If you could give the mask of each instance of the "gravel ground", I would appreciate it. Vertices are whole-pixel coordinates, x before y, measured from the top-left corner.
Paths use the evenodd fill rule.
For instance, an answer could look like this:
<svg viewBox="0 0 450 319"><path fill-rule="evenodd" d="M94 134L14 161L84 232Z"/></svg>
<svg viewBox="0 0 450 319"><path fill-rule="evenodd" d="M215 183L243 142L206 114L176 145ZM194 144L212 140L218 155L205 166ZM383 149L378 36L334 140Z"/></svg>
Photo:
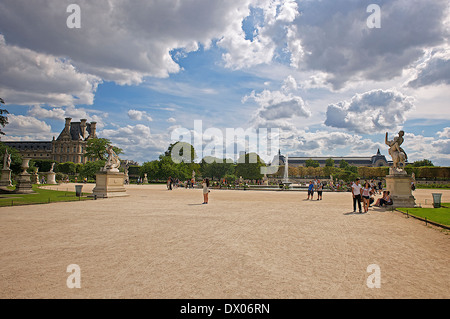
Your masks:
<svg viewBox="0 0 450 319"><path fill-rule="evenodd" d="M211 190L209 205L202 205L202 191L181 189L167 191L164 185L127 186L128 197L21 207L0 207L0 298L185 298L189 299L204 298L272 298L276 299L303 298L450 298L450 233L396 213L373 208L366 214L353 214L351 195L347 193L325 193L322 201L307 201L305 192ZM67 266L77 264L80 269L81 289L69 289ZM374 273L366 271L374 263L380 270L381 288L368 288L367 279ZM432 190L418 190L414 193L419 203L430 203ZM443 201L450 202L450 191L438 191L443 193ZM65 184L58 188L73 190L74 184ZM92 185L85 185L83 192L92 189Z"/></svg>

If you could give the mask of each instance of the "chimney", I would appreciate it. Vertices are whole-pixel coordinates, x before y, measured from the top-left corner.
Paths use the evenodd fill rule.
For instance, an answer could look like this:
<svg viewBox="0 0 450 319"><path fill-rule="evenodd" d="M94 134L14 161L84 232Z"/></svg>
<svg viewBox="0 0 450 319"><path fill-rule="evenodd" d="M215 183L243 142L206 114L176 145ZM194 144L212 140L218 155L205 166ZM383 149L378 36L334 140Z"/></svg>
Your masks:
<svg viewBox="0 0 450 319"><path fill-rule="evenodd" d="M87 127L86 123L87 121L86 119L82 119L80 120L81 122L80 126L81 130L81 135L82 139L85 139L86 137L86 125Z"/></svg>
<svg viewBox="0 0 450 319"><path fill-rule="evenodd" d="M91 130L90 133L89 138L96 138L96 124L98 123L94 122L91 122L90 126Z"/></svg>
<svg viewBox="0 0 450 319"><path fill-rule="evenodd" d="M70 133L70 129L71 123L72 118L65 118L65 131L68 133Z"/></svg>

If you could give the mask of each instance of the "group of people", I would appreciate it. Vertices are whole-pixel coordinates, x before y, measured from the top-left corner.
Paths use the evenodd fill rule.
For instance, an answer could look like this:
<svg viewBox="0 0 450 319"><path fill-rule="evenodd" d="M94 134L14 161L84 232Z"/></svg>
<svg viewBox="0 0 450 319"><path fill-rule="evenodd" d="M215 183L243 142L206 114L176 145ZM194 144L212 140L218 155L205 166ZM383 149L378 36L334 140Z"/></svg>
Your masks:
<svg viewBox="0 0 450 319"><path fill-rule="evenodd" d="M177 178L173 178L170 176L167 181L167 189L169 190L173 190L173 189L178 187L180 184L180 180Z"/></svg>
<svg viewBox="0 0 450 319"><path fill-rule="evenodd" d="M201 204L208 204L208 195L210 191L209 188L210 186L210 182L208 178L204 178L202 182L203 199L203 203ZM178 187L180 183L180 181L181 180L170 177L167 181L167 190L171 190ZM193 188L195 183L195 179L193 177L192 180L188 180L185 185L186 185L186 188Z"/></svg>
<svg viewBox="0 0 450 319"><path fill-rule="evenodd" d="M355 179L357 180L352 184L351 189L353 200L353 212L355 213L358 205L359 213L366 213L367 213L371 204L375 202L374 195L382 192L382 197L377 200L374 206L379 207L386 205L392 205L393 203L389 191L382 191L381 182L377 185L372 181L370 182L366 181L362 186L359 179ZM308 188L308 195L307 200L314 200L314 193L317 192L317 200L323 200L323 190L324 184L319 180L310 180ZM208 204L210 182L208 178L204 178L202 182L203 204ZM167 189L171 191L173 186L178 185L179 181L170 177L167 182ZM191 181L190 185L194 185L194 181ZM186 185L189 185L187 182Z"/></svg>
<svg viewBox="0 0 450 319"><path fill-rule="evenodd" d="M359 213L363 212L362 207L365 213L367 213L370 206L374 201L373 195L377 194L377 193L382 191L380 188L378 190L373 182L365 182L363 187L360 183L360 179L356 179L351 188L352 192L353 202L353 212L356 212L357 205L359 209ZM376 208L385 205L392 205L393 203L389 191L383 191L383 195L375 204ZM361 200L363 203L363 208L361 204Z"/></svg>
<svg viewBox="0 0 450 319"><path fill-rule="evenodd" d="M317 192L317 200L322 200L323 198L323 184L320 180L316 180L312 181L312 179L309 183L308 190L308 195L307 200L311 199L312 201L314 198L314 192Z"/></svg>

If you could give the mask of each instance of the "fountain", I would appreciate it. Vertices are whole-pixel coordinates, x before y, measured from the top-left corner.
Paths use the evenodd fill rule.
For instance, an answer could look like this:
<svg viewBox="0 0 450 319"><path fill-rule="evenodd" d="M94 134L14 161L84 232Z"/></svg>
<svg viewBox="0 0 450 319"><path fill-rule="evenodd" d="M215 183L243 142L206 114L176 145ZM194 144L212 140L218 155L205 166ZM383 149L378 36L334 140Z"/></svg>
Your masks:
<svg viewBox="0 0 450 319"><path fill-rule="evenodd" d="M285 165L284 172L284 177L282 183L285 189L289 189L292 182L289 181L288 174L288 155L286 155Z"/></svg>

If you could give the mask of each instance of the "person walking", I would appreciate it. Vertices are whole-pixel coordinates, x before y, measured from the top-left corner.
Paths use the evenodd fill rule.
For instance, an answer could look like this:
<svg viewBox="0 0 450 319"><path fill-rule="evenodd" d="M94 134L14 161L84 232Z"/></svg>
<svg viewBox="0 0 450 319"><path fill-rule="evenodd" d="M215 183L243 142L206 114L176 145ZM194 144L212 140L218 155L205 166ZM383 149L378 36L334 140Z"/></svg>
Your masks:
<svg viewBox="0 0 450 319"><path fill-rule="evenodd" d="M321 183L319 179L317 189L317 191L318 196L317 200L322 200L323 185L322 181Z"/></svg>
<svg viewBox="0 0 450 319"><path fill-rule="evenodd" d="M208 204L209 185L209 179L205 178L203 181L202 185L203 187L203 194L204 202L201 204Z"/></svg>
<svg viewBox="0 0 450 319"><path fill-rule="evenodd" d="M311 200L313 200L314 190L314 185L312 181L310 181L308 189L308 196L307 200L309 200L310 199L310 195L311 196Z"/></svg>
<svg viewBox="0 0 450 319"><path fill-rule="evenodd" d="M358 203L359 213L362 213L361 200L361 188L360 181L361 180L357 179L356 180L352 185L351 190L352 188L353 204L353 211L355 214L356 210L356 206Z"/></svg>
<svg viewBox="0 0 450 319"><path fill-rule="evenodd" d="M364 212L367 213L369 208L370 202L370 195L372 191L372 188L370 187L370 183L366 182L363 189L361 191L361 195L363 199L364 208Z"/></svg>

